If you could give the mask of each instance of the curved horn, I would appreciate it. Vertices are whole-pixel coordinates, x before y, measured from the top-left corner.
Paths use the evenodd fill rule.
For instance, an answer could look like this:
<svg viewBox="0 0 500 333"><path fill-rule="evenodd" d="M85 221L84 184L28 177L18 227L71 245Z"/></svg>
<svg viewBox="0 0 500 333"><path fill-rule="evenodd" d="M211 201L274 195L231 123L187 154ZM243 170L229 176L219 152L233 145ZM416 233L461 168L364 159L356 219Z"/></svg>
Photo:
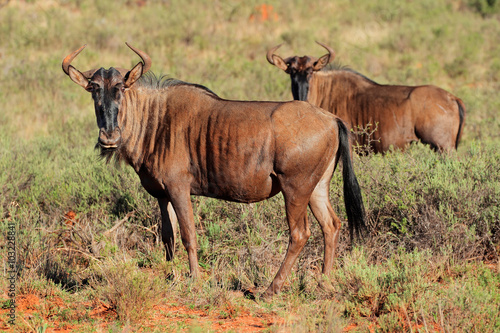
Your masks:
<svg viewBox="0 0 500 333"><path fill-rule="evenodd" d="M150 57L144 52L136 48L135 48L126 42L126 45L133 51L143 60L143 65L144 63L142 74L146 73L151 67L152 62Z"/></svg>
<svg viewBox="0 0 500 333"><path fill-rule="evenodd" d="M72 53L67 56L63 61L62 66L63 71L68 75L69 75L69 67L72 61L86 46L86 44L81 47ZM82 73L87 79L90 79L96 71L98 69L91 69L93 70L86 71Z"/></svg>
<svg viewBox="0 0 500 333"><path fill-rule="evenodd" d="M269 63L273 65L275 65L274 60L273 61L272 57L274 53L282 44L280 44L272 48L267 52L266 57Z"/></svg>
<svg viewBox="0 0 500 333"><path fill-rule="evenodd" d="M330 63L335 57L335 51L330 47L317 41L315 42L327 50L329 54L329 59L328 63Z"/></svg>
<svg viewBox="0 0 500 333"><path fill-rule="evenodd" d="M86 44L81 47L64 58L64 59L62 63L62 68L64 72L68 75L69 75L69 66L72 61L86 46Z"/></svg>

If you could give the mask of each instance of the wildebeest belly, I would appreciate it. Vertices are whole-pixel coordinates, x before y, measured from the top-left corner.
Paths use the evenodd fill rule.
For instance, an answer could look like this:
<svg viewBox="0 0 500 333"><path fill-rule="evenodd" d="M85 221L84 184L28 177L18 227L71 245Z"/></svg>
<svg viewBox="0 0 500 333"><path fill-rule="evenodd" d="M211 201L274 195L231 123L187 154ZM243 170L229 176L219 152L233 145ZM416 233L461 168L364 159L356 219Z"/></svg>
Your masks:
<svg viewBox="0 0 500 333"><path fill-rule="evenodd" d="M219 177L203 184L201 188L194 190L191 194L207 196L231 201L248 203L261 201L270 198L279 192L280 188L276 177L272 174L262 174L255 177L246 178L239 181L233 181Z"/></svg>
<svg viewBox="0 0 500 333"><path fill-rule="evenodd" d="M274 153L274 140L272 126L267 113L244 112L240 110L233 110L230 118L224 114L220 114L205 121L200 131L192 131L193 135L190 139L190 173L195 177L190 190L192 194L201 195L239 202L254 202L266 199L279 192L277 180L273 175Z"/></svg>

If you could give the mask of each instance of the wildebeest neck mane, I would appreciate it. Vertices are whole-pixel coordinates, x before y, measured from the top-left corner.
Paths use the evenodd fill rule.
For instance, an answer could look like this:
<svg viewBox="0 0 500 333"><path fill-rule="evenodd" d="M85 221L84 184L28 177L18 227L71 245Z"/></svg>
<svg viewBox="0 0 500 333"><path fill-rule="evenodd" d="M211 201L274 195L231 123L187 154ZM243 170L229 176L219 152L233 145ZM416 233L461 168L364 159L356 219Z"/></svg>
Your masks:
<svg viewBox="0 0 500 333"><path fill-rule="evenodd" d="M190 83L180 80L173 78L167 76L169 75L160 75L158 76L152 72L148 72L141 77L137 83L138 86L146 88L155 89L168 89L169 87L181 85L187 85L195 87L204 90L215 97L219 97L215 93L206 87L202 85Z"/></svg>
<svg viewBox="0 0 500 333"><path fill-rule="evenodd" d="M351 73L356 75L364 79L373 84L377 84L378 86L378 83L364 75L354 70L348 66L347 65L343 65L337 62L333 62L322 68L320 72L327 74L330 72L334 72L338 71L339 72L343 71Z"/></svg>

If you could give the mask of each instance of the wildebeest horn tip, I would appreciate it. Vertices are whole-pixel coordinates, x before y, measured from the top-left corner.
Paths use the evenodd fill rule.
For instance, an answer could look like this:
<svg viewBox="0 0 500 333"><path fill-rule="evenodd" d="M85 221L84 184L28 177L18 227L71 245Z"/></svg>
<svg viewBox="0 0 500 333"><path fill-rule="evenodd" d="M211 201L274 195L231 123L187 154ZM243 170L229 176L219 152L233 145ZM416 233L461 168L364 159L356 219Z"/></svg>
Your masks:
<svg viewBox="0 0 500 333"><path fill-rule="evenodd" d="M335 51L330 47L324 44L317 41L316 42L316 43L324 48L328 51L330 56L329 61L329 62L333 61L333 60L335 57Z"/></svg>
<svg viewBox="0 0 500 333"><path fill-rule="evenodd" d="M84 45L64 58L62 65L62 68L64 72L68 75L69 75L69 66L74 58L88 45L86 44L84 44Z"/></svg>
<svg viewBox="0 0 500 333"><path fill-rule="evenodd" d="M143 74L147 72L150 68L152 64L151 58L144 52L132 46L127 42L125 44L139 56L143 61L144 66L143 69Z"/></svg>
<svg viewBox="0 0 500 333"><path fill-rule="evenodd" d="M272 58L273 55L276 50L284 44L282 43L270 49L269 50L266 55L266 57L269 63L270 63L275 66L274 61Z"/></svg>

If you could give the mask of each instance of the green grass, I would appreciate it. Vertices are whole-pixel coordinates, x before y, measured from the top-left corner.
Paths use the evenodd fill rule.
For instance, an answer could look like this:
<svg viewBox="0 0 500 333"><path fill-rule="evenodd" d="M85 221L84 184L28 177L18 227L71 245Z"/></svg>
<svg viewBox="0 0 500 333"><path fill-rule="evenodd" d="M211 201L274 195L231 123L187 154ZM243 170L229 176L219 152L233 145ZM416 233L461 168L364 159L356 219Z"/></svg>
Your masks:
<svg viewBox="0 0 500 333"><path fill-rule="evenodd" d="M206 312L218 321L233 320L247 311L256 316L278 316L284 320L268 327L268 331L341 331L348 326L354 331L459 331L494 332L500 330L499 305L500 199L500 121L497 113L500 106L499 13L497 0L423 1L396 4L392 1L315 1L272 1L277 20L259 21L259 1L123 1L34 0L12 1L0 9L0 167L0 232L7 233L9 221L16 224L18 296L37 295L43 300L31 317L20 310L17 329L25 331L54 327L56 321L82 332L97 331L107 319L109 332L131 328L153 333L167 327L174 331L214 330L198 315L186 314L184 320L175 322L175 312L155 327L153 317L161 322L153 305L172 304ZM132 67L140 60L123 43L127 41L148 53L153 61L152 72L207 86L223 98L254 100L291 100L289 77L265 61L266 49L283 42L279 55L321 56L325 52L314 40L333 46L340 62L381 83L439 85L461 98L466 106L466 120L459 151L444 157L417 143L406 152L354 157L354 165L363 193L370 229L365 241L352 250L344 225L335 270L329 277L321 277L323 234L311 217L312 234L281 294L269 302L255 302L244 297L242 290L264 291L279 268L289 242L281 194L266 202L248 205L229 203L206 198L192 197L198 237L198 254L203 278L191 282L186 252L178 243L176 260L166 263L158 232L159 212L156 202L142 188L131 167L105 164L93 149L98 131L90 96L61 71L62 58L79 46L89 44L73 64L82 71L96 67ZM340 171L332 179L331 201L340 218L345 222ZM102 302L114 309L112 319L94 318L92 312ZM0 279L0 304L5 304L6 279ZM0 236L0 257L6 258L6 240ZM70 224L64 214L75 211L75 220ZM52 306L57 297L66 304L60 308Z"/></svg>

